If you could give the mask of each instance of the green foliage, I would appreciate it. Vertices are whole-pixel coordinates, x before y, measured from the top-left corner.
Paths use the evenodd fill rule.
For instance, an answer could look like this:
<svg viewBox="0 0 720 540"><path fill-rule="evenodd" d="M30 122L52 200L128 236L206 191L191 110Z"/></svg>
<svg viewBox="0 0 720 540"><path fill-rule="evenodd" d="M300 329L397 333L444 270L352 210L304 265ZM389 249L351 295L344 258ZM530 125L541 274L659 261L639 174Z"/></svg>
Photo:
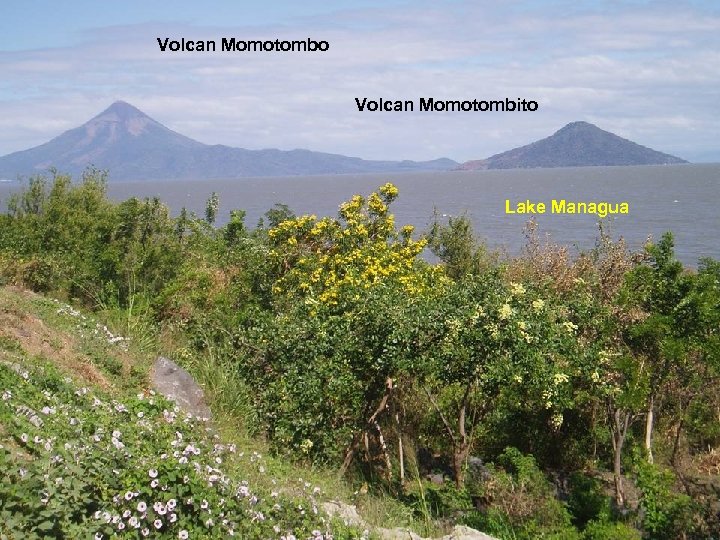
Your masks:
<svg viewBox="0 0 720 540"><path fill-rule="evenodd" d="M406 503L411 506L419 517L424 517L426 513L433 518L455 518L472 509L472 500L465 489L459 489L452 483L445 482L439 485L426 481L419 480L410 485L403 498Z"/></svg>
<svg viewBox="0 0 720 540"><path fill-rule="evenodd" d="M232 445L221 444L205 434L203 426L178 411L176 406L151 392L119 400L87 388L78 388L47 364L33 369L11 369L0 363L0 421L3 437L13 441L0 447L0 533L27 538L79 538L97 534L119 538L134 538L151 530L155 538L179 538L185 530L191 537L224 537L231 533L244 538L271 537L279 531L308 538L315 529L329 534L334 527L317 513L316 491L302 482L293 488L295 495L273 492L238 477L238 471L265 470L259 453L245 456ZM361 534L347 527L338 527L336 538L357 538Z"/></svg>
<svg viewBox="0 0 720 540"><path fill-rule="evenodd" d="M611 511L610 498L603 491L602 486L599 480L591 476L579 472L575 472L570 476L569 483L569 492L566 504L572 516L573 524L580 529L584 529L589 522L606 519L611 515Z"/></svg>
<svg viewBox="0 0 720 540"><path fill-rule="evenodd" d="M432 252L436 256L444 263L447 275L458 281L470 275L477 275L489 266L489 258L484 245L478 243L474 233L471 221L467 215L462 215L455 217L449 217L445 225L441 224L436 213L431 227L428 233L428 245Z"/></svg>
<svg viewBox="0 0 720 540"><path fill-rule="evenodd" d="M132 338L132 346L151 353L159 342L206 384L215 410L234 418L236 425L265 435L275 455L358 474L376 490L408 497L402 513L465 520L504 538L577 538L581 528L585 538L637 538L637 531L613 519L606 493L595 479L574 470L603 471L628 464L625 449L643 438L643 415L656 411L658 439L675 443L658 451L657 462L717 447L720 368L720 263L705 259L694 273L675 260L672 235L665 235L639 259L602 232L597 248L572 260L563 246L541 245L531 225L528 248L520 258L498 263L476 239L467 216L453 217L419 237L410 226L397 228L390 208L399 193L392 183L342 204L337 218L294 215L286 205L276 205L254 231L246 227L244 211L233 210L226 226L214 228L220 200L212 193L203 219L184 210L175 219L159 199L108 201L103 171L88 170L77 184L62 174L32 178L0 217L0 281L56 295L98 310L113 329ZM89 414L89 425L122 431L125 448L133 447L134 472L120 468L121 449L87 443L70 481L51 485L39 470L55 470L51 455L17 440L3 452L4 493L8 493L7 523L50 536L83 530L96 510L111 512L122 489L150 497L139 472L153 467L176 500L188 490L214 504L242 485L205 487L201 475L180 483L160 457L177 435L159 428L156 438L140 424L106 410L88 411L77 395L71 403ZM703 518L664 470L640 466L637 474L645 536L662 539L686 530L712 531L712 503ZM143 385L146 371L92 346L85 352L93 365L124 390ZM0 306L0 356L13 362L24 353L16 338L25 329L3 328L7 308ZM453 471L457 485L409 484L406 469L418 460L417 478L433 470ZM227 506L247 538L267 530L251 520L250 508L236 501ZM306 523L286 503L281 513L261 505L254 509L302 531ZM543 473L552 470L571 478L566 508ZM463 484L473 455L501 466ZM31 493L51 490L54 520L51 527ZM76 432L58 424L57 440L71 443L96 432ZM63 379L45 377L42 384L59 404ZM7 409L0 433L16 432L22 419ZM185 505L182 519L200 531L199 512ZM34 411L51 397L29 393L21 398ZM126 408L159 416L147 403L122 399ZM442 264L428 264L420 255L428 245ZM697 501L717 499L708 488L698 487ZM77 321L78 331L94 332L97 323ZM176 431L200 446L197 431ZM97 509L76 494L90 493ZM469 510L470 497L483 511Z"/></svg>
<svg viewBox="0 0 720 540"><path fill-rule="evenodd" d="M583 532L582 539L585 540L641 540L642 536L641 532L634 528L621 522L608 521L604 520L590 521Z"/></svg>
<svg viewBox="0 0 720 540"><path fill-rule="evenodd" d="M675 492L674 488L675 478L671 471L646 462L646 461L638 458L636 467L638 488L643 492L640 501L643 529L647 532L650 538L660 540L677 538L686 533L690 533L694 525L694 510L692 500L689 496Z"/></svg>
<svg viewBox="0 0 720 540"><path fill-rule="evenodd" d="M570 514L561 502L555 498L552 487L538 467L533 457L521 453L516 449L508 447L498 459L498 464L503 467L494 471L486 484L483 499L487 507L483 512L470 513L462 519L467 524L503 539L531 540L537 538L579 539L581 534L572 526Z"/></svg>
<svg viewBox="0 0 720 540"><path fill-rule="evenodd" d="M219 206L219 196L214 191L209 198L206 203L205 214L205 219L208 224L212 225L216 219Z"/></svg>

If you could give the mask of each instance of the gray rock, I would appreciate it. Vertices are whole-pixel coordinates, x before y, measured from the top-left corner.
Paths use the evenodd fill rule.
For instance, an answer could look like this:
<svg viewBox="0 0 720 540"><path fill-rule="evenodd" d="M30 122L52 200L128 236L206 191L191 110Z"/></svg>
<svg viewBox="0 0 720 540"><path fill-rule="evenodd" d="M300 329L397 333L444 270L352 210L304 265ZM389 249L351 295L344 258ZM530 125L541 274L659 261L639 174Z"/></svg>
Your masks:
<svg viewBox="0 0 720 540"><path fill-rule="evenodd" d="M431 474L427 476L427 478L430 482L436 485L443 485L445 482L445 478L443 474Z"/></svg>
<svg viewBox="0 0 720 540"><path fill-rule="evenodd" d="M466 526L456 525L453 530L449 535L443 536L441 540L497 540L496 538Z"/></svg>
<svg viewBox="0 0 720 540"><path fill-rule="evenodd" d="M353 526L365 529L371 529L359 514L355 506L346 504L338 501L330 501L322 504L322 508L329 516L339 518L347 525ZM465 526L456 525L450 534L444 536L437 540L498 540L486 534ZM383 540L433 540L431 539L426 539L413 532L403 528L378 528L373 531Z"/></svg>
<svg viewBox="0 0 720 540"><path fill-rule="evenodd" d="M345 525L363 528L367 527L363 519L357 511L356 506L347 504L337 501L330 501L322 503L322 508L329 516L341 519Z"/></svg>
<svg viewBox="0 0 720 540"><path fill-rule="evenodd" d="M161 356L156 360L151 373L151 379L153 388L162 395L176 403L184 412L189 413L198 419L208 420L212 418L211 412L205 401L203 390L188 372L167 358Z"/></svg>
<svg viewBox="0 0 720 540"><path fill-rule="evenodd" d="M399 528L389 529L381 528L376 531L379 536L384 540L428 540L423 538L415 533L406 529Z"/></svg>

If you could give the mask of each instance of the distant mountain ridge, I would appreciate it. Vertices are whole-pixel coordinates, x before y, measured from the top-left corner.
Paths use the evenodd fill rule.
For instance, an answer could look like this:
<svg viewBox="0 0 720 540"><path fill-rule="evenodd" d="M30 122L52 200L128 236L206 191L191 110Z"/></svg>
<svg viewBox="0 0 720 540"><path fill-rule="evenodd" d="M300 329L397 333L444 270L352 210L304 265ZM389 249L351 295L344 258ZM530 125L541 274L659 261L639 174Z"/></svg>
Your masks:
<svg viewBox="0 0 720 540"><path fill-rule="evenodd" d="M220 145L207 145L169 129L126 102L118 101L81 126L65 132L44 144L0 157L0 180L42 173L53 167L64 173L78 175L90 165L110 171L110 180L227 179L254 176L279 176L356 173L389 173L400 172L623 165L642 165L688 163L683 159L647 148L583 121L568 124L550 136L527 145L494 155L486 159L469 161L461 164L447 158L424 161L377 161L300 149L288 151L275 149L251 150Z"/></svg>
<svg viewBox="0 0 720 540"><path fill-rule="evenodd" d="M544 168L586 166L651 165L660 164L676 164L688 162L680 158L650 149L601 129L589 122L579 121L568 124L550 136L527 145L494 155L486 159L469 161L459 166L458 170L504 169L520 168Z"/></svg>
<svg viewBox="0 0 720 540"><path fill-rule="evenodd" d="M77 175L90 165L109 170L111 180L200 179L228 179L252 176L276 176L297 175L448 170L458 165L455 161L445 158L428 161L375 161L341 155L303 150L282 151L277 149L249 150L221 145L206 145L169 129L126 102L118 101L81 126L70 130L39 146L0 157L0 178L12 179L45 172L52 166L62 172Z"/></svg>

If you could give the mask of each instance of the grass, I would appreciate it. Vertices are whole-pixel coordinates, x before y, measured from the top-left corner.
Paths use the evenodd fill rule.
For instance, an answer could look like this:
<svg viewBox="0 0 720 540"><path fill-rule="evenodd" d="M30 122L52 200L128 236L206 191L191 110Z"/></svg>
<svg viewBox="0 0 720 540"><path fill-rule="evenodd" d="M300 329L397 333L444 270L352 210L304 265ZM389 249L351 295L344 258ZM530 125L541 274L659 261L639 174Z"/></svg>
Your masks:
<svg viewBox="0 0 720 540"><path fill-rule="evenodd" d="M155 537L177 538L181 531L189 531L191 538L223 536L231 525L247 537L308 538L360 538L362 532L327 518L319 508L323 499L356 503L371 526L393 527L400 526L427 531L426 523L416 522L410 510L386 494L359 494L335 472L271 457L263 440L252 433L250 394L239 372L211 350L196 358L180 347L174 348L175 357L203 384L214 415L213 430L208 432L203 424L180 422L181 413L148 388L148 374L160 345L155 336L143 330L142 339L117 334L114 328L66 304L13 287L0 287L0 444L0 523L0 533L10 538L104 537L137 537L137 532L152 531ZM222 509L230 525L226 526L218 519L209 529L195 507L178 505L173 524L155 510L139 513L118 497L128 493L166 506L171 494L176 500L193 498L226 505ZM203 467L183 483L166 461L178 445L178 436L204 450L197 467ZM150 488L146 471L156 469L167 490L163 495ZM258 500L251 507L238 495L246 486ZM208 484L209 469L217 469L225 484ZM177 418L172 422L167 421L168 411ZM213 462L216 457L222 459L222 467ZM110 437L114 432L123 433L121 438ZM213 450L219 443L223 451Z"/></svg>

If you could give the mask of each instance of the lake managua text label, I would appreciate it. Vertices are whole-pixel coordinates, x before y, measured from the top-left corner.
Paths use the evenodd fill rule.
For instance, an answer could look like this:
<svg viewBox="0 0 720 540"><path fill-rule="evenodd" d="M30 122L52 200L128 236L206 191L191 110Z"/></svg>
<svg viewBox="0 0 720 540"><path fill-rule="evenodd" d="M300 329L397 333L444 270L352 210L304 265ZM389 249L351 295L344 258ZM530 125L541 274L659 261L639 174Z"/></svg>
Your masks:
<svg viewBox="0 0 720 540"><path fill-rule="evenodd" d="M232 38L223 37L219 42L219 48L217 40L191 40L183 38L176 39L156 37L160 52L218 52L274 52L327 52L330 47L329 41L315 40L309 37L304 40L244 40L232 37Z"/></svg>
<svg viewBox="0 0 720 540"><path fill-rule="evenodd" d="M512 99L508 98L491 100L468 99L464 100L443 100L430 97L417 99L417 109L421 112L519 112L526 111L533 112L537 110L539 106L537 101L520 98ZM414 112L416 108L416 102L412 100L396 100L380 98L374 99L356 97L355 102L359 112Z"/></svg>

